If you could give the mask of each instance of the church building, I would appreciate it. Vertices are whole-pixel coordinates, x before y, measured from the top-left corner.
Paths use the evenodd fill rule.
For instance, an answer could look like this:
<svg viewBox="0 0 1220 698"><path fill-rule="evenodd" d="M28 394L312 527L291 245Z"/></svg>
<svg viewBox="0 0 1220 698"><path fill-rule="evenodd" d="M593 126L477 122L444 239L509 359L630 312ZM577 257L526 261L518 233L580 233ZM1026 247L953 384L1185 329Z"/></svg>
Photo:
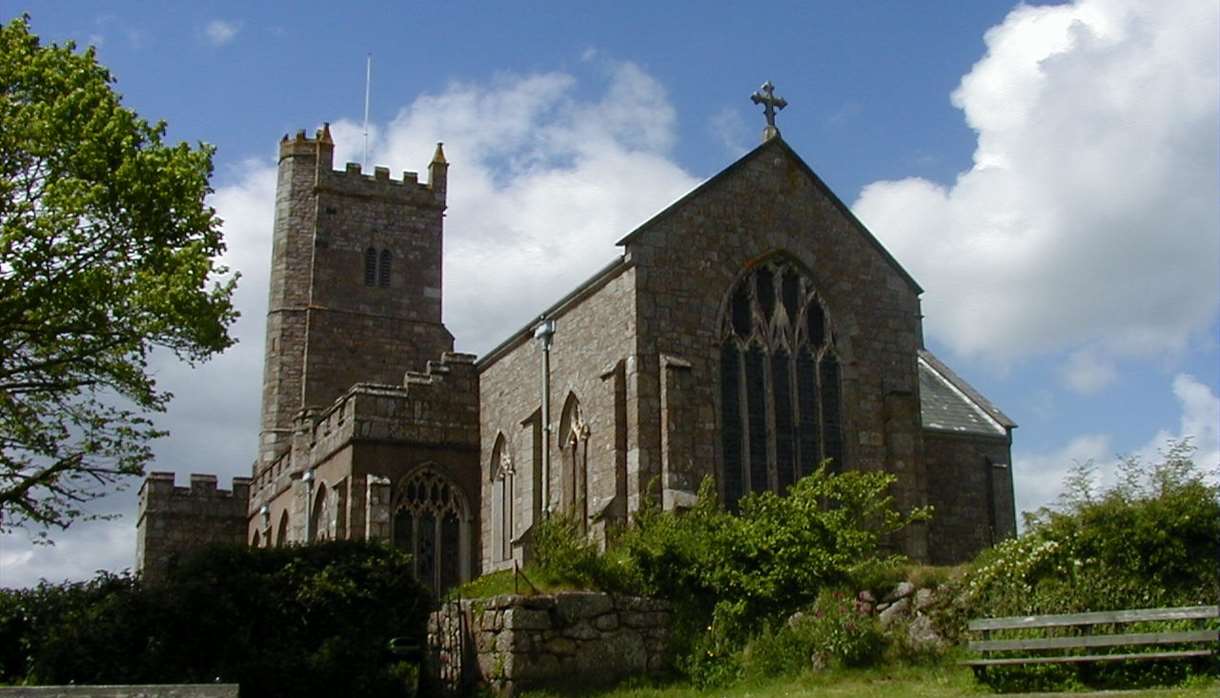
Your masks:
<svg viewBox="0 0 1220 698"><path fill-rule="evenodd" d="M192 476L192 487L175 487L172 473L151 473L140 493L138 568L156 577L186 548L216 539L266 546L344 538L385 540L412 553L418 578L436 590L530 559L532 530L543 517L563 513L600 544L650 499L669 509L691 506L702 481L711 476L729 509L750 492L783 491L826 460L832 470L884 470L898 478L893 493L900 509L933 505L932 521L905 530L895 545L912 558L938 564L957 563L1016 531L1010 451L1013 422L924 347L919 285L784 140L774 125L774 110L784 106L767 84L754 100L765 105L768 124L760 145L622 238L606 266L481 357L457 353L441 318L443 231L448 165L439 144L423 183L413 171L396 180L381 166L366 175L356 163L335 171L329 128L281 140L267 322L259 457L250 478L236 478L232 490L218 490L214 476Z"/></svg>

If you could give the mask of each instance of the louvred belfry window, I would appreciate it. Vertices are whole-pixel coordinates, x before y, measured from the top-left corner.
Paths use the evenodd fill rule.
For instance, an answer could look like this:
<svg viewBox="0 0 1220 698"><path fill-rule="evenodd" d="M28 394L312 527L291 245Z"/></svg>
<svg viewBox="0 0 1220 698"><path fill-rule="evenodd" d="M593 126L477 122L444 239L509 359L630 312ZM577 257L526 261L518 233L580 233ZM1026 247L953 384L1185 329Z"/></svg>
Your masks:
<svg viewBox="0 0 1220 698"><path fill-rule="evenodd" d="M823 459L830 459L832 471L844 468L844 441L842 436L840 366L828 313L809 276L790 260L777 258L759 265L739 280L730 293L721 326L720 381L722 484L726 505L733 509L745 493L767 491L784 492L798 479L813 472Z"/></svg>

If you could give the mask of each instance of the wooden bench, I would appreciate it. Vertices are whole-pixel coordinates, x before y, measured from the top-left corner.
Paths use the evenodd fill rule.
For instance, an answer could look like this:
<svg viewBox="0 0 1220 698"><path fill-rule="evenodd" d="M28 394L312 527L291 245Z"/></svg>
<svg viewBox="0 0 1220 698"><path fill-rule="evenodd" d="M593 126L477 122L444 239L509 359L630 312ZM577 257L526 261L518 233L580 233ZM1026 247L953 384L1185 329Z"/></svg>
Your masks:
<svg viewBox="0 0 1220 698"><path fill-rule="evenodd" d="M1083 664L1118 661L1173 660L1211 656L1220 637L1220 629L1197 627L1208 620L1220 617L1220 606L1197 606L1036 616L975 619L967 624L971 637L967 647L983 657L960 662L973 668L980 679L989 667L1042 664ZM1109 632L1093 635L1094 625L1128 626L1139 622L1195 621L1195 629L1154 632ZM996 631L1032 631L1021 634L1035 636L1010 639L991 639ZM1113 652L1098 652L1103 648L1118 649ZM994 656L1021 653L1029 656ZM1150 646L1167 649L1138 650Z"/></svg>

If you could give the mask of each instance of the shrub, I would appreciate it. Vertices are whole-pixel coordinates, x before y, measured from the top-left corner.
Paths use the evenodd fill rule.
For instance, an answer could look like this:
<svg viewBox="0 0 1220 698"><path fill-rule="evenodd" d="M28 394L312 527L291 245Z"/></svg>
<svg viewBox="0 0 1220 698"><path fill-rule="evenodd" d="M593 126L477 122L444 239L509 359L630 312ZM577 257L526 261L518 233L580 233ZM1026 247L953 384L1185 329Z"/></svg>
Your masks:
<svg viewBox="0 0 1220 698"><path fill-rule="evenodd" d="M28 679L37 683L170 683L227 681L240 683L244 694L266 696L403 695L405 678L414 675L409 668L386 653L388 639L406 635L423 645L424 625L432 600L412 576L408 556L378 543L335 542L320 545L269 549L215 546L185 559L163 583L148 587L135 578L103 575L88 583L41 586L33 590L6 593L0 605L0 627L18 627L26 653L20 670L5 666L5 681Z"/></svg>
<svg viewBox="0 0 1220 698"><path fill-rule="evenodd" d="M737 516L720 508L712 480L704 481L695 507L684 512L641 511L634 526L619 541L630 577L637 580L641 593L671 599L684 626L675 629L675 645L679 655L690 658L684 667L689 671L706 657L737 649L769 622L776 624L796 610L814 602L822 588L846 584L856 563L876 556L885 538L926 513L898 514L887 492L894 476L879 472L830 474L823 468L796 483L785 498L771 493L752 494L741 501Z"/></svg>
<svg viewBox="0 0 1220 698"><path fill-rule="evenodd" d="M1209 483L1192 459L1194 449L1187 441L1171 442L1160 462L1148 466L1135 457L1121 459L1117 484L1098 489L1095 469L1088 463L1076 467L1065 484L1065 493L1057 509L1043 509L1027 517L1027 533L980 554L958 581L950 582L955 603L943 612L939 625L950 634L959 634L968 618L1213 604L1220 593L1220 571L1216 564L1220 542L1220 489ZM1091 681L1132 685L1146 681L1161 682L1184 676L1181 665L1167 669L1149 661L1130 666L1108 665L1093 670ZM1061 668L988 673L998 682L1027 690L1071 686L1077 679L1074 670Z"/></svg>
<svg viewBox="0 0 1220 698"><path fill-rule="evenodd" d="M533 565L549 582L583 588L598 588L602 575L602 563L596 545L578 528L576 523L568 516L556 514L536 523L533 530L534 556Z"/></svg>

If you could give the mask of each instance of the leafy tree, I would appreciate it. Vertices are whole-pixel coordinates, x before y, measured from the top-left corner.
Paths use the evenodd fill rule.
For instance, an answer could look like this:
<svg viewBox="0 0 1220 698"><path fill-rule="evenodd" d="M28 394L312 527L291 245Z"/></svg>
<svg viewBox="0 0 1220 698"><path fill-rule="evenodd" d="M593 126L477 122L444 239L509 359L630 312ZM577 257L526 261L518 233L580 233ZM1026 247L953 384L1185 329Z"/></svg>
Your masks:
<svg viewBox="0 0 1220 698"><path fill-rule="evenodd" d="M193 365L232 345L228 330L237 314L230 301L236 278L217 282L228 270L214 261L224 250L219 219L207 204L213 147L165 144L165 123L150 124L122 104L109 71L97 62L93 49L77 52L73 43L44 45L29 30L27 16L0 27L0 532L20 526L64 528L84 514L83 504L141 472L151 456L149 440L161 435L147 415L164 410L170 395L158 387L147 369L150 353L160 346Z"/></svg>

